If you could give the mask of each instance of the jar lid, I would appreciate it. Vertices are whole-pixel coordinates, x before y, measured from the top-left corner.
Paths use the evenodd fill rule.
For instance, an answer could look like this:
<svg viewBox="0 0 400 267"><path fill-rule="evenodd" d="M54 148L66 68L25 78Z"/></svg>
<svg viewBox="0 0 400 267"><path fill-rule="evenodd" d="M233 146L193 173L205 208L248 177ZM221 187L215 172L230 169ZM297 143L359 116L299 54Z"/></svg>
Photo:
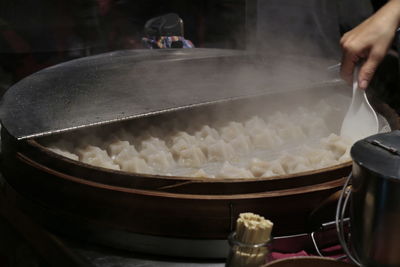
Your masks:
<svg viewBox="0 0 400 267"><path fill-rule="evenodd" d="M351 150L351 157L355 163L363 167L384 177L400 179L400 131L397 130L392 132L374 135L361 140L354 144Z"/></svg>

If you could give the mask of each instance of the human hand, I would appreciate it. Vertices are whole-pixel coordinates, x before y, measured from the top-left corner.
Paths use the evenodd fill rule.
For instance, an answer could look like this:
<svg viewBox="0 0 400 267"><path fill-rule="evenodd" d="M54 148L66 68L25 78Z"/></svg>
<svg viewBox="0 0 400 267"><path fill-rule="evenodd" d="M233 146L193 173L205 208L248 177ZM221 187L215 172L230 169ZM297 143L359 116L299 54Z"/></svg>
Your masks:
<svg viewBox="0 0 400 267"><path fill-rule="evenodd" d="M361 89L366 89L371 81L378 66L386 54L394 38L397 29L400 23L400 0L391 0L373 15L352 30L344 34L340 42L342 47L343 53L341 68L341 77L349 83L351 83L355 65L364 61L360 69L358 77L358 84Z"/></svg>

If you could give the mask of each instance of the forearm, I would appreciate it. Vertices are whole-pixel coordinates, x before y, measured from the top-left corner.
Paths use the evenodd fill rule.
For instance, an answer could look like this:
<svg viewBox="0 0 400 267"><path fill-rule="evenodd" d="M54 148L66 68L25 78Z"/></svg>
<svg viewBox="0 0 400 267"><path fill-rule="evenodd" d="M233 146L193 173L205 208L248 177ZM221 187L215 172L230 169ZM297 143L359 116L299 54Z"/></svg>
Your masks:
<svg viewBox="0 0 400 267"><path fill-rule="evenodd" d="M360 88L366 89L374 74L379 64L386 54L394 38L396 31L400 25L400 0L391 0L370 17L355 28L344 35L341 40L341 44L343 51L343 55L341 71L342 76L346 81L351 82L354 68L357 63L364 62L361 67L358 79Z"/></svg>
<svg viewBox="0 0 400 267"><path fill-rule="evenodd" d="M400 0L389 0L389 2L387 3L381 8L376 12L374 16L382 16L382 19L387 21L387 22L396 26L397 29L400 25Z"/></svg>

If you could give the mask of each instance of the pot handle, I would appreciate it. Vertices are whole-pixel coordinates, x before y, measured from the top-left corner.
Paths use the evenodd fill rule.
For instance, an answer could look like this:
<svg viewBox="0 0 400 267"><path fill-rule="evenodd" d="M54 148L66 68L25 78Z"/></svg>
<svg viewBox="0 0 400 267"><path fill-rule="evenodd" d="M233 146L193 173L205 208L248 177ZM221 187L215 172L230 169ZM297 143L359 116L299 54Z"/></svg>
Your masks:
<svg viewBox="0 0 400 267"><path fill-rule="evenodd" d="M326 210L336 210L337 205L342 191L342 187L340 187L321 202L310 214L308 220L308 225L310 232L309 236L312 242L313 247L315 251L319 256L324 257L324 256L320 248L321 244L318 243L325 240L325 235L329 240L337 236L335 225L335 218L332 219L332 212L326 213ZM328 246L336 244L339 240L335 239L335 243L331 242ZM345 218L344 223L348 224L349 218ZM342 256L335 259L339 260L347 256ZM345 183L347 177L343 177L343 183ZM324 237L321 239L320 234ZM322 246L326 247L327 243Z"/></svg>
<svg viewBox="0 0 400 267"><path fill-rule="evenodd" d="M361 264L357 256L353 256L352 253L349 248L346 241L344 229L344 223L345 219L344 218L348 202L350 198L351 194L351 187L348 186L350 182L352 175L352 173L350 173L344 185L337 205L335 221L337 233L338 233L338 238L341 245L346 254L352 262L354 262L356 265L361 266Z"/></svg>
<svg viewBox="0 0 400 267"><path fill-rule="evenodd" d="M323 223L318 230L311 232L310 236L316 253L320 256L322 257L326 257L321 251L318 244L316 236L317 234L322 232L322 233L326 232L331 231L335 228L335 221L330 221L332 222ZM344 256L340 256L334 259L338 260L341 260L347 257L345 254ZM349 222L349 218L345 218L343 223L347 223Z"/></svg>

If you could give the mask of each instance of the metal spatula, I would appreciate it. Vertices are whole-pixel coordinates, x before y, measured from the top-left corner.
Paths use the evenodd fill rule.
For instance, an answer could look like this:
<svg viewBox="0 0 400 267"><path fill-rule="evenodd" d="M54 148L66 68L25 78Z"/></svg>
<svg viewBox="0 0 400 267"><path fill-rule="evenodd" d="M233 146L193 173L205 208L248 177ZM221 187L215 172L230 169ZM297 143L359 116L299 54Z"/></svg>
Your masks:
<svg viewBox="0 0 400 267"><path fill-rule="evenodd" d="M359 140L371 135L378 133L379 129L379 125L377 115L373 108L369 103L365 91L358 88L358 80L359 66L356 66L353 76L353 94L350 106L342 123L340 134L348 137L355 141Z"/></svg>

